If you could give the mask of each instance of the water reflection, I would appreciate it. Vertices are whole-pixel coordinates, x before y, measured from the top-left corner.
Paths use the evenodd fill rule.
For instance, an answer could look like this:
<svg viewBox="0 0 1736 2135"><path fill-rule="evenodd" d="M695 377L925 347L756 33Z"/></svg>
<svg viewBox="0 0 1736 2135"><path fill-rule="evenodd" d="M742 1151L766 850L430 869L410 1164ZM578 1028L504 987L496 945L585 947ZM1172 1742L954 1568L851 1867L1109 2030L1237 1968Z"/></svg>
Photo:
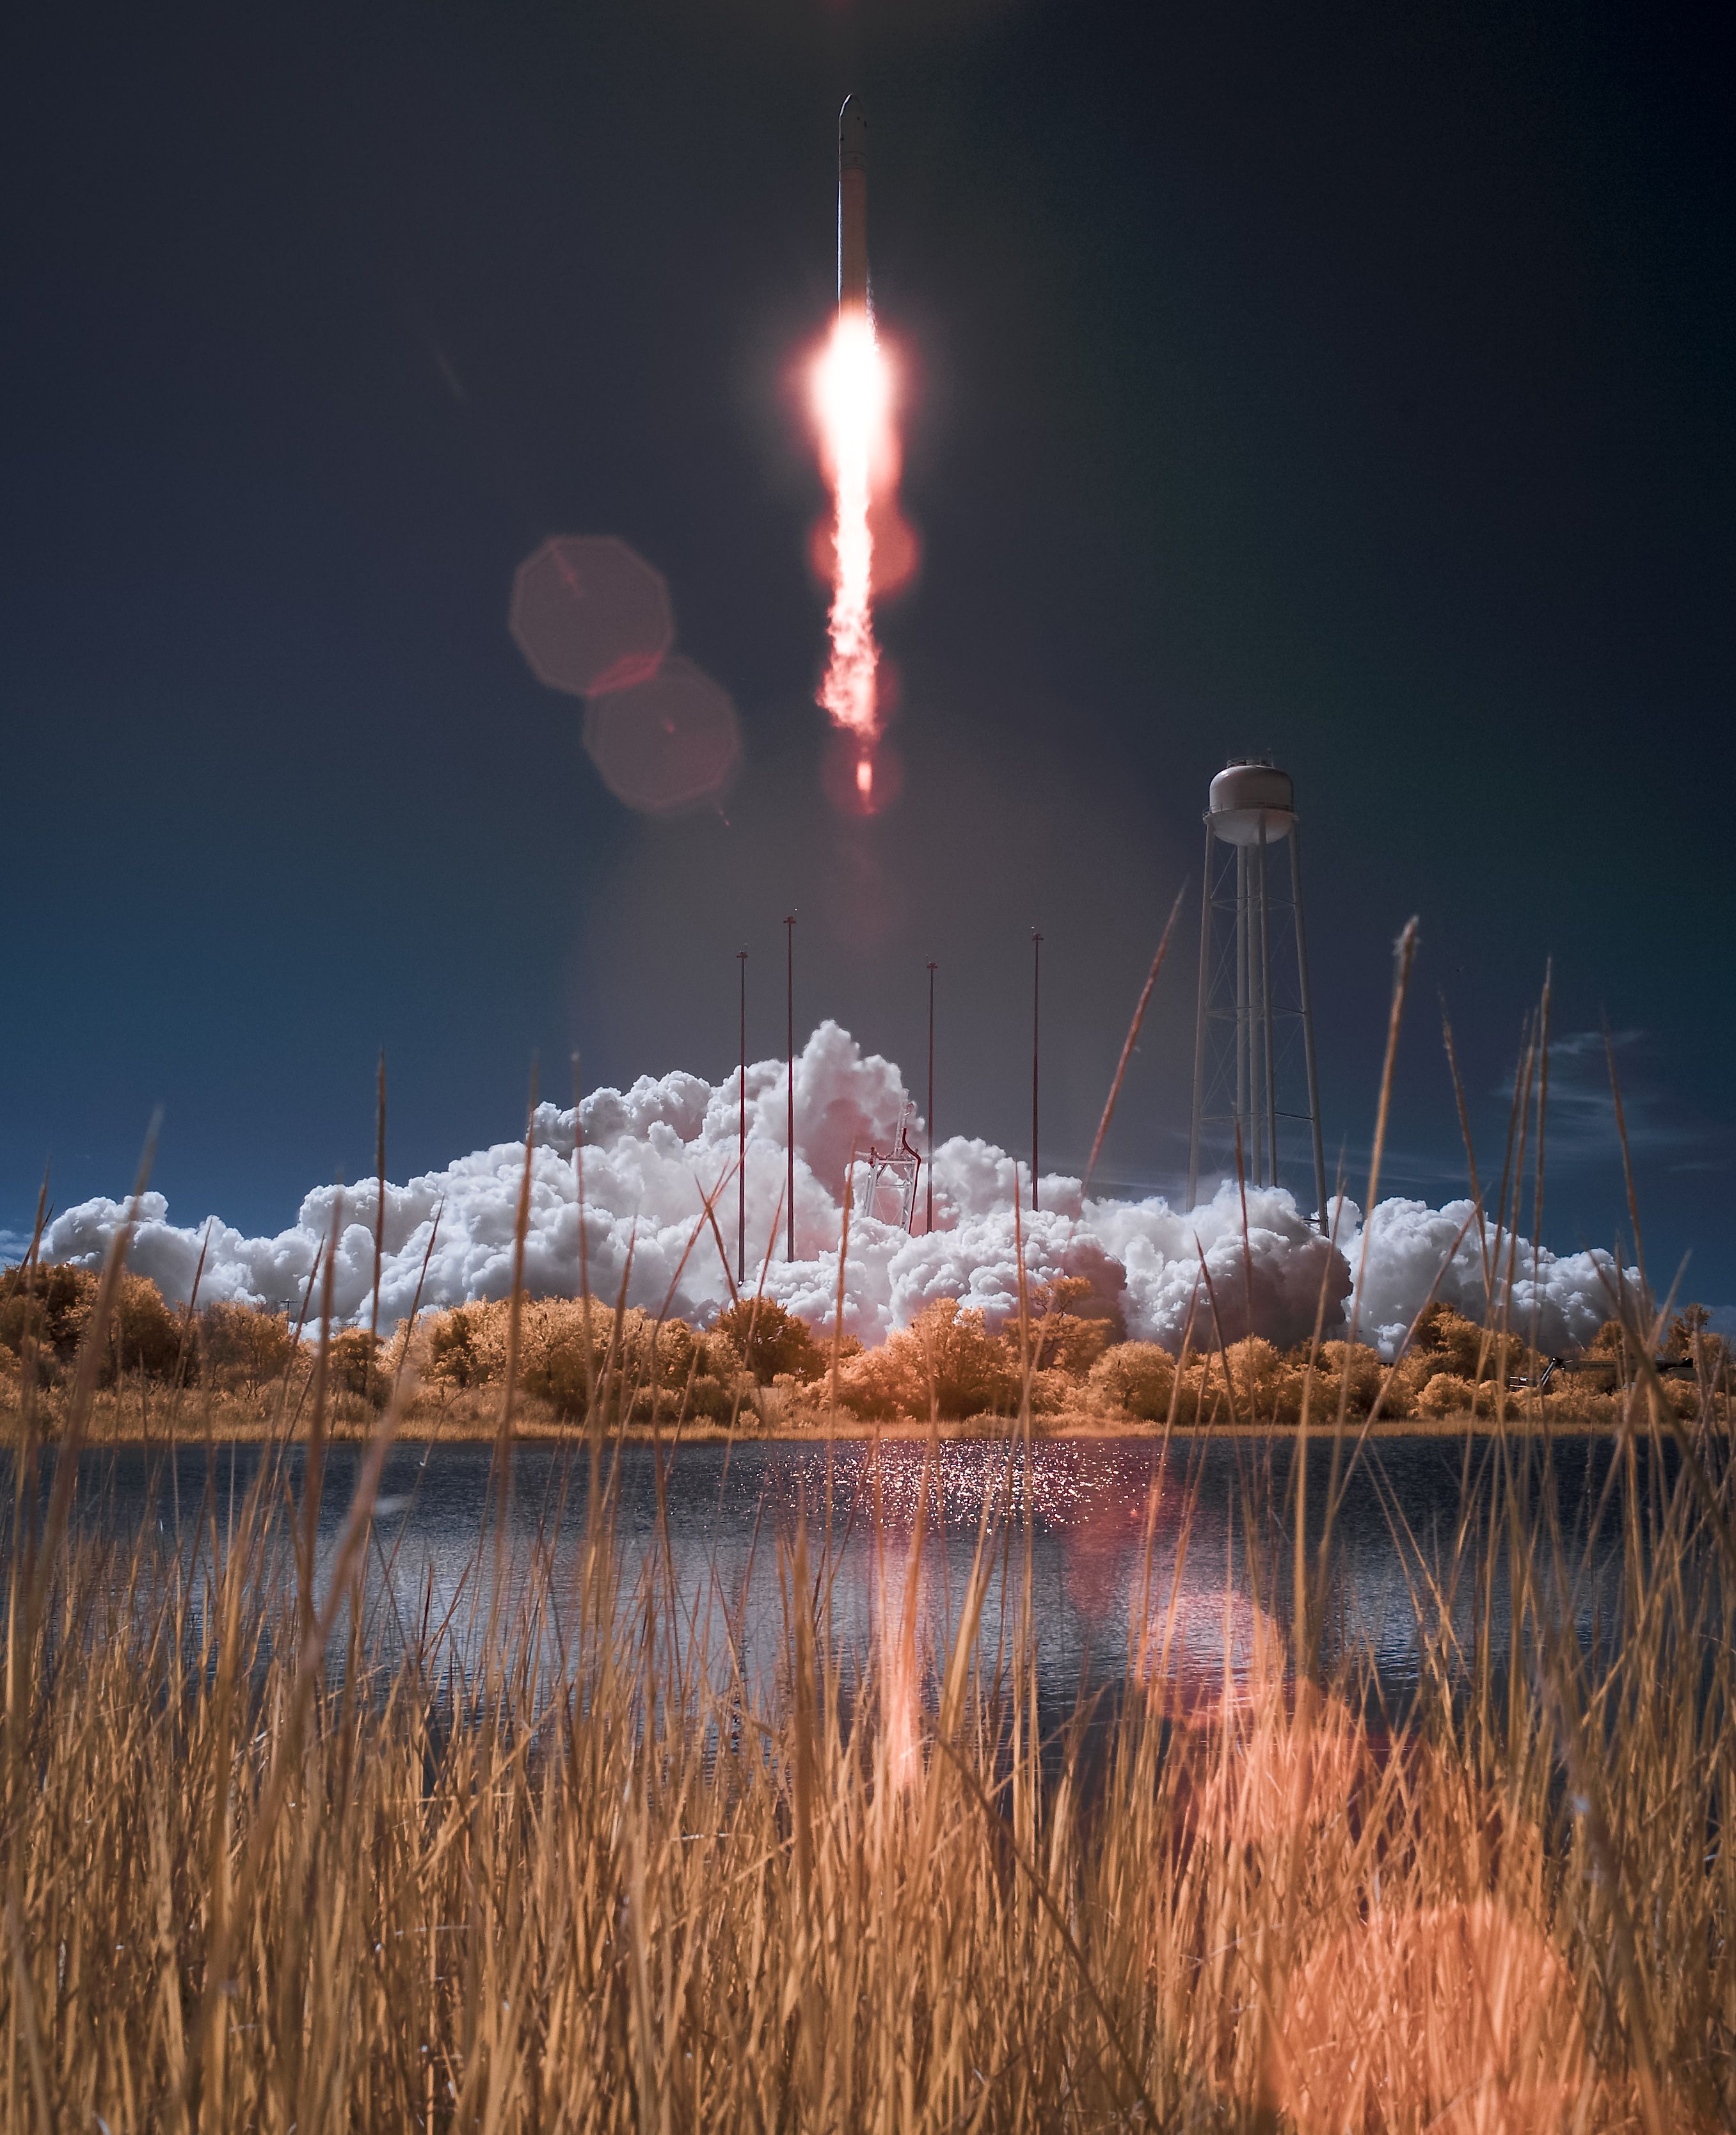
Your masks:
<svg viewBox="0 0 1736 2135"><path fill-rule="evenodd" d="M990 1440L893 1444L689 1445L660 1456L643 1445L621 1448L614 1498L617 1628L636 1639L649 1623L684 1683L766 1689L790 1664L790 1610L798 1555L845 1684L878 1676L894 1777L917 1755L920 1707L958 1627L979 1551L984 1571L977 1653L991 1673L1028 1624L1041 1716L1052 1724L1086 1694L1137 1687L1171 1712L1246 1703L1287 1658L1292 1639L1290 1449L1209 1440L1130 1440L1037 1443L1030 1452ZM366 1645L377 1661L436 1645L442 1666L473 1672L511 1623L546 1691L559 1678L579 1616L589 1483L583 1450L520 1446L504 1493L493 1488L490 1448L401 1446L389 1457L363 1578ZM1366 1657L1374 1695L1395 1707L1415 1687L1434 1627L1444 1621L1462 1657L1481 1639L1497 1671L1510 1656L1511 1571L1500 1542L1453 1570L1453 1539L1478 1489L1461 1440L1405 1439L1370 1447L1346 1481L1323 1587L1325 1658ZM196 1619L201 1572L223 1558L262 1456L254 1447L189 1447L170 1460L131 1449L85 1456L79 1519L114 1544L118 1568L143 1537L181 1576ZM1551 1562L1525 1567L1558 1626L1586 1644L1612 1633L1620 1587L1615 1521L1587 1542L1589 1513L1608 1470L1603 1446L1585 1441L1555 1450L1552 1480L1564 1538L1565 1585ZM330 1450L317 1537L321 1576L328 1571L361 1461L357 1448ZM293 1549L280 1521L262 1554L262 1582L293 1585ZM1317 1514L1328 1492L1330 1449L1312 1456L1308 1497ZM288 1499L299 1498L302 1453L291 1448L281 1482Z"/></svg>

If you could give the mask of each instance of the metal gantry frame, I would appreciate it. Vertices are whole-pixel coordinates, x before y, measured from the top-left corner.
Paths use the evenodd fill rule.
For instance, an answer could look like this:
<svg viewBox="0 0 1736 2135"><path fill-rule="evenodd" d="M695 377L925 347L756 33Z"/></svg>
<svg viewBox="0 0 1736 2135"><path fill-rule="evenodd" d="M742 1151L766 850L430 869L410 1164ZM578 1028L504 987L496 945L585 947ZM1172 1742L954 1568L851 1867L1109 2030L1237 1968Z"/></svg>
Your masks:
<svg viewBox="0 0 1736 2135"><path fill-rule="evenodd" d="M866 1164L858 1165L855 1176L853 1213L876 1217L882 1184L890 1180L899 1192L899 1224L907 1233L912 1230L924 1158L910 1140L910 1127L916 1115L914 1100L906 1100L892 1146L884 1153L871 1143Z"/></svg>

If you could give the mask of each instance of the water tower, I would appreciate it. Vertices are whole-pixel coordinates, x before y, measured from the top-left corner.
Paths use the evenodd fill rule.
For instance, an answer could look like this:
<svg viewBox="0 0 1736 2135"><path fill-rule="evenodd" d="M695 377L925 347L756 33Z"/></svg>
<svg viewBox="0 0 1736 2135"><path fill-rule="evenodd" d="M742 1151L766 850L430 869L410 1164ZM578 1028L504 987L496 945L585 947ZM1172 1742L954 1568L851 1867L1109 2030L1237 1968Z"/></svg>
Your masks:
<svg viewBox="0 0 1736 2135"><path fill-rule="evenodd" d="M1211 781L1206 816L1188 1205L1197 1203L1202 1157L1235 1175L1239 1140L1242 1174L1249 1184L1279 1184L1281 1122L1296 1131L1286 1138L1294 1146L1305 1125L1312 1146L1316 1222L1326 1222L1327 1191L1308 973L1297 819L1292 778L1265 758L1233 761ZM1274 884L1273 848L1288 844L1288 883Z"/></svg>

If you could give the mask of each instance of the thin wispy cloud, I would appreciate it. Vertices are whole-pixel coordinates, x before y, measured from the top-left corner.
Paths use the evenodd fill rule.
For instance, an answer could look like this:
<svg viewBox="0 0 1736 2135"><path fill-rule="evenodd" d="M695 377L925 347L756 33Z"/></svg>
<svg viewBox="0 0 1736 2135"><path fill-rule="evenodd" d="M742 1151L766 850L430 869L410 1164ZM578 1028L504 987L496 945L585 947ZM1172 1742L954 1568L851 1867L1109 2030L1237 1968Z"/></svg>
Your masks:
<svg viewBox="0 0 1736 2135"><path fill-rule="evenodd" d="M1724 1138L1718 1130L1683 1116L1678 1103L1661 1087L1650 1067L1648 1034L1636 1028L1609 1033L1598 1029L1565 1032L1550 1038L1545 1158L1549 1167L1566 1169L1620 1160L1623 1126L1628 1150L1634 1157L1678 1155L1671 1170L1722 1169L1729 1160L1719 1146ZM1509 1107L1515 1099L1516 1074L1509 1074L1494 1092ZM1619 1121L1608 1068L1613 1053L1621 1087L1622 1111Z"/></svg>

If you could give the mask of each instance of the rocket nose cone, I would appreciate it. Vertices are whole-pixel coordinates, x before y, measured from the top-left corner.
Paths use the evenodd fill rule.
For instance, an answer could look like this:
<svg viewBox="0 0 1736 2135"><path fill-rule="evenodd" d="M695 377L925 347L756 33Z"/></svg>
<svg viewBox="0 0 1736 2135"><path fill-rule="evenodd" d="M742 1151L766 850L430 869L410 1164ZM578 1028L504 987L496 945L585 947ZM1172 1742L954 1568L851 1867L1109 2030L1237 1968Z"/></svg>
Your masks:
<svg viewBox="0 0 1736 2135"><path fill-rule="evenodd" d="M840 170L852 167L866 168L868 146L868 124L860 104L853 97L847 98L840 111L839 124L839 156Z"/></svg>

